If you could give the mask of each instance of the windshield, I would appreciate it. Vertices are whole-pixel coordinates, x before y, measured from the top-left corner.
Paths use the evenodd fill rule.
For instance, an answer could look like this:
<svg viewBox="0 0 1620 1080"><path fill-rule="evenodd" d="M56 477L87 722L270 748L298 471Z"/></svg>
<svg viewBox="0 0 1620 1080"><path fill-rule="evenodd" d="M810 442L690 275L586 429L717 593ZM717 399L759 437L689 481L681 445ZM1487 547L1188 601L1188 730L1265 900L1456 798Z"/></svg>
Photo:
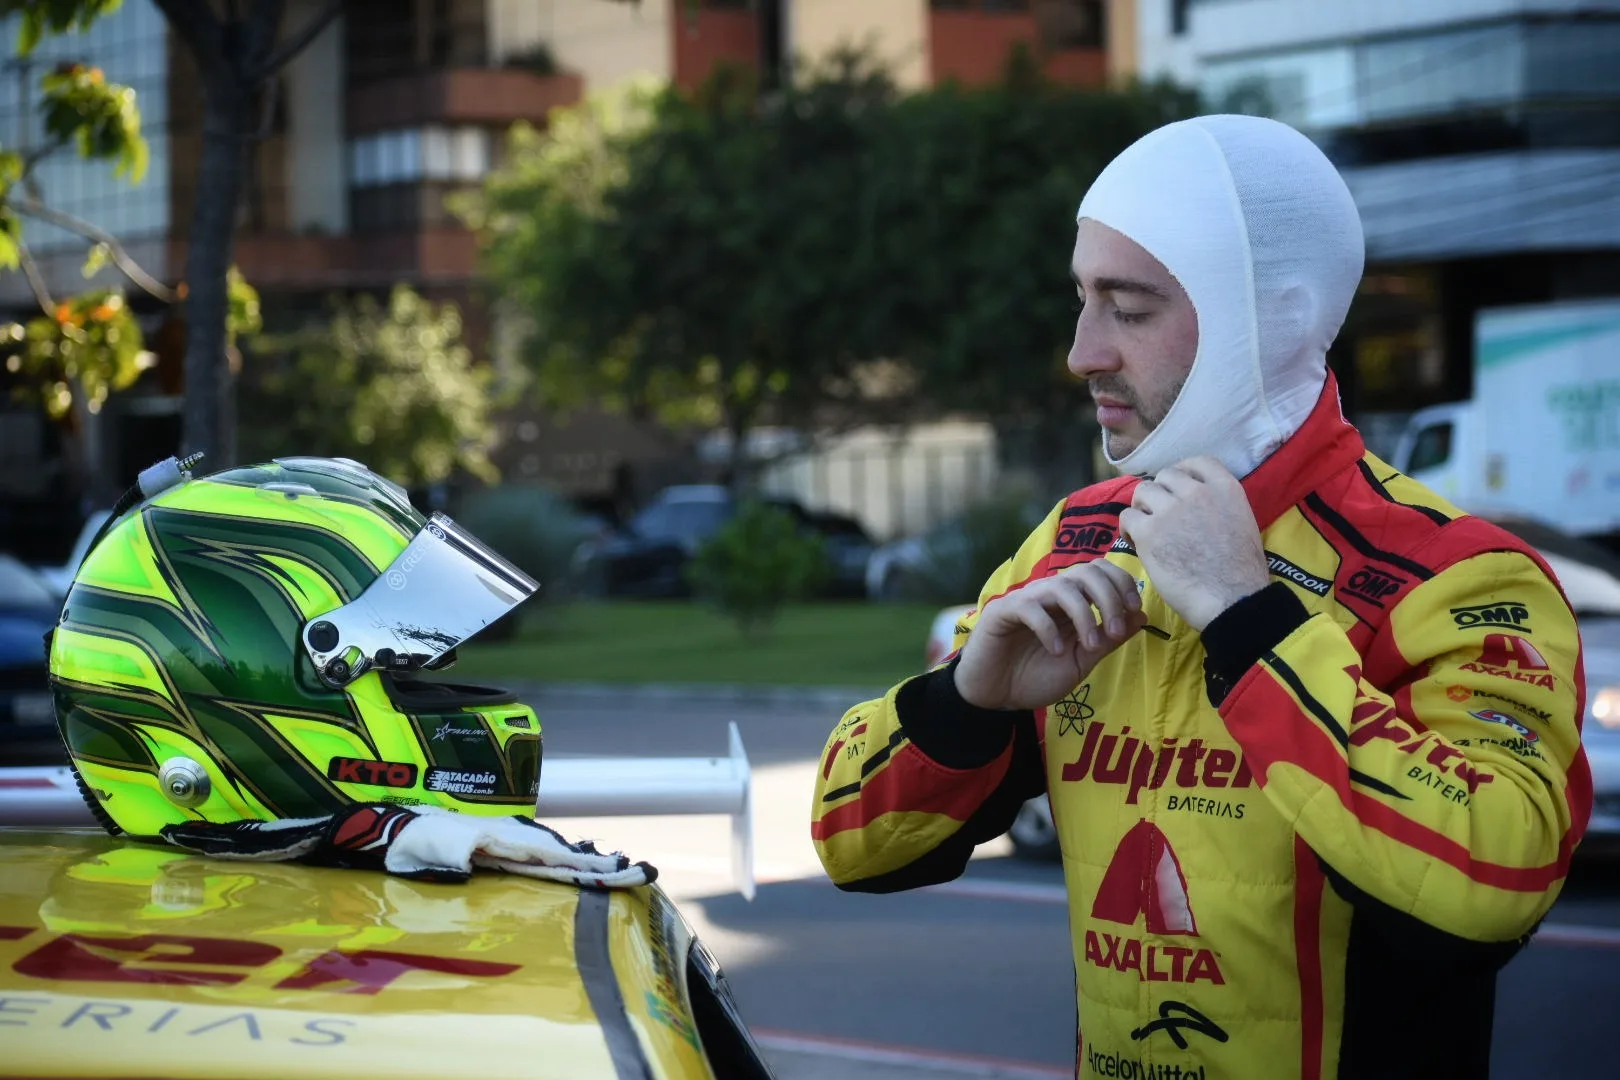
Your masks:
<svg viewBox="0 0 1620 1080"><path fill-rule="evenodd" d="M1453 424L1449 421L1423 428L1417 435L1406 471L1410 473L1438 466L1447 462L1451 455Z"/></svg>
<svg viewBox="0 0 1620 1080"><path fill-rule="evenodd" d="M52 607L57 605L57 598L45 584L31 571L10 556L0 556L0 605L16 607Z"/></svg>

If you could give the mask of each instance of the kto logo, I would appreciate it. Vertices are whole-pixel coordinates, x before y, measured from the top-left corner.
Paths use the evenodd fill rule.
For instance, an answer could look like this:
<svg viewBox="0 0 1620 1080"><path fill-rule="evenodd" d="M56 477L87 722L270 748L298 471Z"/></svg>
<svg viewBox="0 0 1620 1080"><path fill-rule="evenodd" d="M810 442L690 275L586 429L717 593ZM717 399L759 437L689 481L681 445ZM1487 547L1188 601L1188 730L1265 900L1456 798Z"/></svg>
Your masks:
<svg viewBox="0 0 1620 1080"><path fill-rule="evenodd" d="M1093 553L1100 553L1108 550L1115 540L1115 530L1107 524L1088 524L1090 525L1064 526L1059 530L1053 550L1064 553L1080 552Z"/></svg>
<svg viewBox="0 0 1620 1080"><path fill-rule="evenodd" d="M1466 629L1482 625L1507 625L1529 633L1530 629L1526 624L1529 616L1528 607L1518 602L1504 601L1498 603L1451 608L1450 612L1458 628Z"/></svg>
<svg viewBox="0 0 1620 1080"><path fill-rule="evenodd" d="M1134 928L1145 915L1146 931L1156 935L1197 937L1198 932L1184 874L1166 837L1154 824L1142 819L1122 837L1100 884L1091 909L1090 918ZM1136 973L1140 982L1194 983L1202 980L1224 986L1225 980L1214 952L1198 945L1170 946L1144 942L1126 936L1086 929L1084 958L1096 968Z"/></svg>
<svg viewBox="0 0 1620 1080"><path fill-rule="evenodd" d="M1398 592L1408 584L1406 580L1390 573L1364 568L1353 573L1348 579L1346 591L1379 607L1385 606L1384 601Z"/></svg>
<svg viewBox="0 0 1620 1080"><path fill-rule="evenodd" d="M1495 633L1486 635L1478 661L1461 665L1461 670L1480 673L1530 684L1549 690L1554 689L1555 684L1545 659L1533 645L1516 635Z"/></svg>
<svg viewBox="0 0 1620 1080"><path fill-rule="evenodd" d="M417 775L417 766L411 763L336 757L329 761L327 773L328 778L340 782L364 784L402 788L414 786Z"/></svg>

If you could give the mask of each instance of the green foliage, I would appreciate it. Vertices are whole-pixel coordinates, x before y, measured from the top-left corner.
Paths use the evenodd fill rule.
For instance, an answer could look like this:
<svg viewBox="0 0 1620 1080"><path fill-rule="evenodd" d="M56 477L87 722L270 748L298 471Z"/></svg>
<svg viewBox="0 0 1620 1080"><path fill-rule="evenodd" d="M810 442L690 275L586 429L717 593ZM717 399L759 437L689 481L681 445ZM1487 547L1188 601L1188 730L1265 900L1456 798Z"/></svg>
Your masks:
<svg viewBox="0 0 1620 1080"><path fill-rule="evenodd" d="M46 133L57 141L76 143L82 158L115 161L115 174L139 183L144 175L148 159L148 147L140 132L141 120L134 90L126 86L108 83L101 69L78 64L64 64L42 78L44 96L42 107Z"/></svg>
<svg viewBox="0 0 1620 1080"><path fill-rule="evenodd" d="M144 349L141 332L120 291L97 289L57 302L40 289L41 316L0 327L0 350L17 398L34 402L53 420L71 427L76 404L94 414L112 392L128 388L154 360ZM50 143L27 158L14 150L0 149L0 269L21 267L24 253L21 213L35 213L37 193L26 201L15 199L19 189L30 183L29 173L42 157L59 147L74 144L82 158L113 161L115 174L137 183L144 174L149 154L133 89L107 81L102 70L78 64L61 64L42 77L41 119ZM18 55L30 54L45 33L81 31L119 7L119 0L0 0L0 15L20 14ZM92 277L110 256L107 244L98 243L89 248L84 276Z"/></svg>
<svg viewBox="0 0 1620 1080"><path fill-rule="evenodd" d="M925 540L922 559L901 578L898 599L946 605L974 602L984 584L1004 561L1012 557L1050 508L1013 494L1005 494L977 503L958 518L931 532Z"/></svg>
<svg viewBox="0 0 1620 1080"><path fill-rule="evenodd" d="M1107 161L1148 130L1200 111L1197 95L1164 83L1105 90L1053 86L1029 59L1014 57L1001 84L971 91L948 85L904 96L861 54L844 52L768 99L760 98L749 73L723 69L693 95L669 90L557 113L551 132L514 136L507 163L462 210L484 237L486 272L527 326L521 350L545 404L558 410L589 401L740 434L756 422L815 423L829 415L894 422L901 409L989 412L1032 430L1053 430L1083 404L1083 391L1065 369L1074 298L1068 270L1076 207ZM879 368L891 375L883 400L861 392Z"/></svg>
<svg viewBox="0 0 1620 1080"><path fill-rule="evenodd" d="M567 599L573 593L573 558L590 531L584 519L566 499L545 487L521 485L497 485L468 492L455 512L454 518L496 551L540 583L541 589L529 603Z"/></svg>
<svg viewBox="0 0 1620 1080"><path fill-rule="evenodd" d="M789 513L756 500L743 503L729 522L699 547L686 572L697 594L731 617L749 639L763 636L784 604L810 596L826 579L831 570L821 538L801 531Z"/></svg>
<svg viewBox="0 0 1620 1080"><path fill-rule="evenodd" d="M0 17L21 13L17 47L18 55L28 56L47 33L60 34L72 31L84 32L98 19L111 14L121 7L122 0L0 0Z"/></svg>
<svg viewBox="0 0 1620 1080"><path fill-rule="evenodd" d="M858 351L849 334L862 322L857 276L839 273L857 211L864 124L868 115L894 95L883 76L852 59L790 90L779 103L761 106L750 75L725 68L696 96L644 89L556 113L550 132L516 134L507 161L465 216L485 234L487 275L498 282L510 307L532 321L523 352L547 405L564 408L590 401L657 414L666 420L742 430L766 414L809 413Z"/></svg>
<svg viewBox="0 0 1620 1080"><path fill-rule="evenodd" d="M112 391L127 388L154 360L143 348L142 334L121 293L109 289L84 293L58 305L53 313L0 328L0 351L5 351L5 368L17 378L16 397L36 401L52 420L62 421L71 412L76 394L82 393L88 411L97 412Z"/></svg>
<svg viewBox="0 0 1620 1080"><path fill-rule="evenodd" d="M226 325L228 342L234 346L239 336L257 334L262 330L263 322L259 295L241 274L234 264L227 273L227 310Z"/></svg>
<svg viewBox="0 0 1620 1080"><path fill-rule="evenodd" d="M407 486L440 481L459 468L491 481L496 473L486 455L495 438L488 417L488 369L474 364L469 351L460 341L461 318L454 304L434 305L403 285L395 288L385 306L368 295L340 305L331 321L283 338L268 338L254 351L289 354L243 388L241 441L245 456L259 459L293 453L352 457Z"/></svg>

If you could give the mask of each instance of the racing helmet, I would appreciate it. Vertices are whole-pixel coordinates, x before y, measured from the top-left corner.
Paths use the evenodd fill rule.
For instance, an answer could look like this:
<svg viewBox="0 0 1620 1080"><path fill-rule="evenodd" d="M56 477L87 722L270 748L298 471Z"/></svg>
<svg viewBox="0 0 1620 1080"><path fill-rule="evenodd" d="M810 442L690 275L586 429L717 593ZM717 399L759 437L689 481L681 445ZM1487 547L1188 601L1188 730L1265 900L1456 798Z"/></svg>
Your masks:
<svg viewBox="0 0 1620 1080"><path fill-rule="evenodd" d="M505 690L432 680L422 674L454 663L454 648L531 596L538 584L444 515L419 513L402 487L345 458L289 457L192 478L193 459L159 463L119 502L76 573L49 643L49 668L58 726L88 805L109 832L156 838L169 823L313 818L359 803L427 804L478 815L533 814L541 763L541 732L535 713Z"/></svg>

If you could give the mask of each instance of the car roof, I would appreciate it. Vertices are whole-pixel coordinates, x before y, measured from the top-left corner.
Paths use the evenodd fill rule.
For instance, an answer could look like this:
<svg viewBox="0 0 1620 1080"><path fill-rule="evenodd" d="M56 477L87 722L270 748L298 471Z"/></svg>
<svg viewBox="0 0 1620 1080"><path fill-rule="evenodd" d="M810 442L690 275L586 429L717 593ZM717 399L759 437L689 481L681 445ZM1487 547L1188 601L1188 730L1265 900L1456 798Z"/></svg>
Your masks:
<svg viewBox="0 0 1620 1080"><path fill-rule="evenodd" d="M378 872L215 860L84 830L0 828L0 998L7 1000L7 1069L29 1075L202 1075L235 1078L344 1074L348 1076L617 1077L613 1059L630 1039L656 1076L706 1075L681 989L689 930L656 886L609 893L482 870L461 885L416 882Z"/></svg>

